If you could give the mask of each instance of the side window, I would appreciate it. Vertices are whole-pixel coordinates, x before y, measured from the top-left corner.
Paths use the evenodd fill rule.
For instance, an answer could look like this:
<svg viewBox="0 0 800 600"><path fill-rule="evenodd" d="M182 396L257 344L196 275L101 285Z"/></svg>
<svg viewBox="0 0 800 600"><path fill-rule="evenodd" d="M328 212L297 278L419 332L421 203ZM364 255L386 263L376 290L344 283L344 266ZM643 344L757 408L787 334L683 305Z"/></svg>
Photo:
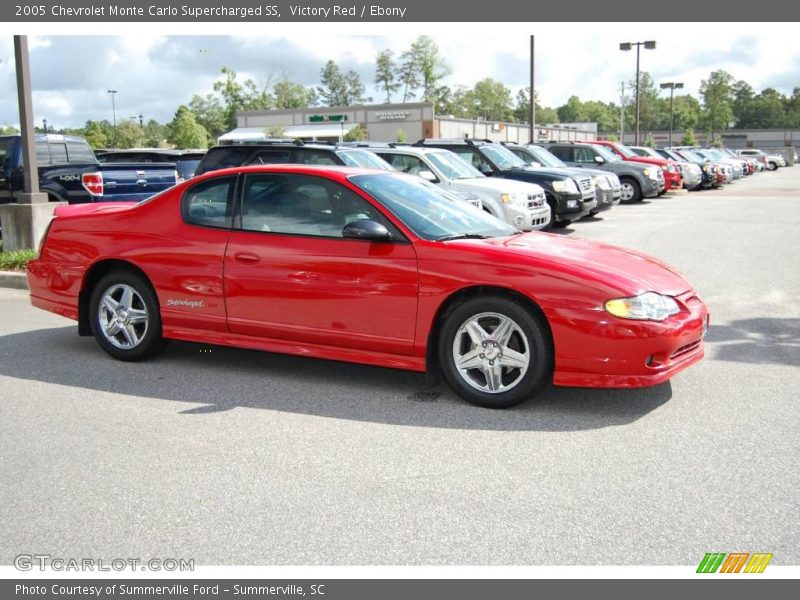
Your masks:
<svg viewBox="0 0 800 600"><path fill-rule="evenodd" d="M296 162L300 164L332 165L337 165L338 163L333 156L334 153L316 150L299 150L297 153L297 158Z"/></svg>
<svg viewBox="0 0 800 600"><path fill-rule="evenodd" d="M67 153L66 144L60 143L50 143L50 151L52 163L55 165L62 164L68 164L68 160Z"/></svg>
<svg viewBox="0 0 800 600"><path fill-rule="evenodd" d="M588 148L582 147L575 147L573 150L575 156L574 161L581 163L590 163L594 162L594 155L593 151Z"/></svg>
<svg viewBox="0 0 800 600"><path fill-rule="evenodd" d="M246 176L242 195L241 222L243 230L334 238L342 238L342 230L347 223L359 219L371 219L384 224L397 239L402 239L401 235L377 210L355 193L335 182L320 178L302 175L271 173L267 174L252 174Z"/></svg>
<svg viewBox="0 0 800 600"><path fill-rule="evenodd" d="M189 188L182 197L181 210L184 221L193 224L211 227L230 228L232 221L232 208L236 177L225 177L204 181Z"/></svg>
<svg viewBox="0 0 800 600"><path fill-rule="evenodd" d="M249 159L248 164L252 165L265 164L285 164L290 162L290 150L286 149L261 151L257 153Z"/></svg>
<svg viewBox="0 0 800 600"><path fill-rule="evenodd" d="M459 157L467 162L477 169L483 172L491 169L491 167L487 161L478 153L468 148L458 148L453 150Z"/></svg>
<svg viewBox="0 0 800 600"><path fill-rule="evenodd" d="M52 164L50 154L50 150L46 141L36 142L36 150L37 162L39 166L48 166Z"/></svg>
<svg viewBox="0 0 800 600"><path fill-rule="evenodd" d="M546 148L558 158L563 161L567 161L572 162L572 158L570 154L570 149L565 147L554 146Z"/></svg>
<svg viewBox="0 0 800 600"><path fill-rule="evenodd" d="M88 144L77 142L68 142L67 147L68 159L71 164L79 163L95 163L96 161L94 154Z"/></svg>
<svg viewBox="0 0 800 600"><path fill-rule="evenodd" d="M7 153L8 141L4 140L0 140L0 168L4 167L4 163L6 159Z"/></svg>
<svg viewBox="0 0 800 600"><path fill-rule="evenodd" d="M390 154L379 154L379 156L388 162L398 171L410 174L417 175L422 171L429 170L428 166L416 156L399 154Z"/></svg>

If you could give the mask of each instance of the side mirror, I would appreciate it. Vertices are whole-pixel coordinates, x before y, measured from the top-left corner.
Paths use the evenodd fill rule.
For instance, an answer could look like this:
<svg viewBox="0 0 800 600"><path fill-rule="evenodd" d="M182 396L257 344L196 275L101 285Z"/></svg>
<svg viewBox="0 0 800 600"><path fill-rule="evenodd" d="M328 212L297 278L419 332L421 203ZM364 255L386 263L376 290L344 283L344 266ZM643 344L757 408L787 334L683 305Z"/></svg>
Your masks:
<svg viewBox="0 0 800 600"><path fill-rule="evenodd" d="M432 171L428 170L423 170L418 172L418 176L427 181L434 183L438 182L438 179Z"/></svg>
<svg viewBox="0 0 800 600"><path fill-rule="evenodd" d="M605 159L601 156L597 155L594 156L594 161L599 164L601 164L605 163Z"/></svg>
<svg viewBox="0 0 800 600"><path fill-rule="evenodd" d="M542 167L542 165L541 163L536 161L533 161L529 163L529 166L537 168Z"/></svg>
<svg viewBox="0 0 800 600"><path fill-rule="evenodd" d="M391 235L384 225L368 219L357 219L345 225L342 231L342 237L350 239L358 239L379 242L391 241Z"/></svg>

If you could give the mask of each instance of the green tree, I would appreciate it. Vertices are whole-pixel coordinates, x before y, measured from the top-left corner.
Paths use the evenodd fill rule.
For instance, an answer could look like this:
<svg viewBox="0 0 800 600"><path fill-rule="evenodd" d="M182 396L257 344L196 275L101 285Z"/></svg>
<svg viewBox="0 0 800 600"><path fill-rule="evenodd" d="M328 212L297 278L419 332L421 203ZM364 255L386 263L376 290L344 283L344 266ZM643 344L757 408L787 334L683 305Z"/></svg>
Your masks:
<svg viewBox="0 0 800 600"><path fill-rule="evenodd" d="M688 127L685 131L681 140L681 145L690 146L696 146L698 143L694 130Z"/></svg>
<svg viewBox="0 0 800 600"><path fill-rule="evenodd" d="M97 121L89 120L86 124L83 135L85 139L93 149L106 148L110 146L112 137L109 137L107 128L103 126L103 123Z"/></svg>
<svg viewBox="0 0 800 600"><path fill-rule="evenodd" d="M786 121L785 116L784 105L787 98L772 88L766 88L753 99L754 110L755 116L750 127L757 128L778 128L783 127Z"/></svg>
<svg viewBox="0 0 800 600"><path fill-rule="evenodd" d="M440 115L451 115L455 117L464 118L473 116L470 112L467 96L470 92L464 85L459 85L454 89L444 86L439 90L437 101L435 108L436 113Z"/></svg>
<svg viewBox="0 0 800 600"><path fill-rule="evenodd" d="M754 102L755 93L752 87L746 81L740 80L731 85L732 100L731 106L734 121L737 127L744 128L751 128L754 120Z"/></svg>
<svg viewBox="0 0 800 600"><path fill-rule="evenodd" d="M343 137L343 140L351 142L354 141L363 141L367 139L367 132L359 126L356 127L347 132Z"/></svg>
<svg viewBox="0 0 800 600"><path fill-rule="evenodd" d="M376 57L376 70L374 84L386 94L386 103L391 103L391 95L399 89L401 85L397 79L397 67L392 50L387 49L379 52Z"/></svg>
<svg viewBox="0 0 800 600"><path fill-rule="evenodd" d="M285 127L278 125L272 125L274 126L267 127L264 132L267 138L278 139L286 137L286 131Z"/></svg>
<svg viewBox="0 0 800 600"><path fill-rule="evenodd" d="M138 122L131 120L118 121L116 127L116 147L122 149L145 147L145 133L144 129Z"/></svg>
<svg viewBox="0 0 800 600"><path fill-rule="evenodd" d="M208 94L204 96L195 95L191 98L188 107L195 116L197 122L203 126L207 131L210 137L210 141L215 140L220 136L230 130L225 110L219 97L213 94Z"/></svg>
<svg viewBox="0 0 800 600"><path fill-rule="evenodd" d="M248 79L241 83L237 81L237 72L225 66L221 70L224 78L213 83L213 89L221 96L226 128L233 129L236 125L236 112L244 110L265 110L274 106L274 99L271 94L266 91L266 86L259 87L254 80Z"/></svg>
<svg viewBox="0 0 800 600"><path fill-rule="evenodd" d="M145 147L160 147L166 140L167 134L166 127L153 119L151 119L144 125L144 143Z"/></svg>
<svg viewBox="0 0 800 600"><path fill-rule="evenodd" d="M420 81L418 73L417 58L413 51L410 49L403 52L400 56L401 61L397 71L397 79L403 91L402 102L404 103L415 98L417 89L419 89Z"/></svg>
<svg viewBox="0 0 800 600"><path fill-rule="evenodd" d="M572 95L565 104L556 109L560 122L564 123L577 122L586 122L588 119L588 115L581 101L578 96Z"/></svg>
<svg viewBox="0 0 800 600"><path fill-rule="evenodd" d="M428 35L422 35L417 38L410 48L406 56L406 60L415 66L417 73L417 80L422 93L422 101L437 103L437 93L441 88L440 81L451 72L451 68L441 55L438 45Z"/></svg>
<svg viewBox="0 0 800 600"><path fill-rule="evenodd" d="M275 99L275 106L279 109L290 109L305 108L313 104L316 98L314 90L288 80L289 79L282 79L275 84L273 88L273 92Z"/></svg>
<svg viewBox="0 0 800 600"><path fill-rule="evenodd" d="M530 86L518 91L516 98L516 105L514 111L514 117L517 122L526 123L530 121ZM535 94L536 104L536 123L543 123L552 124L558 122L558 115L555 109L541 106L539 101L538 90Z"/></svg>
<svg viewBox="0 0 800 600"><path fill-rule="evenodd" d="M726 129L733 116L731 105L731 100L733 77L724 70L718 70L711 73L709 77L701 82L700 93L703 99L703 120L706 130L713 136L715 131Z"/></svg>
<svg viewBox="0 0 800 600"><path fill-rule="evenodd" d="M178 108L175 114L173 121L168 125L168 141L178 148L206 148L208 144L209 135L207 130L197 122L196 117L188 107L183 105Z"/></svg>
<svg viewBox="0 0 800 600"><path fill-rule="evenodd" d="M648 147L653 148L656 146L656 142L654 137L653 137L652 133L648 133L648 134L644 141L644 146Z"/></svg>
<svg viewBox="0 0 800 600"><path fill-rule="evenodd" d="M471 117L482 117L488 120L505 121L513 119L512 99L511 92L502 82L489 78L485 78L475 84L474 88L467 93L465 99Z"/></svg>
<svg viewBox="0 0 800 600"><path fill-rule="evenodd" d="M9 125L5 125L7 126L0 127L0 135L17 135L19 134L19 130Z"/></svg>
<svg viewBox="0 0 800 600"><path fill-rule="evenodd" d="M370 102L373 98L365 96L365 87L356 71L350 70L344 75L345 87L345 99L344 106L348 106Z"/></svg>
<svg viewBox="0 0 800 600"><path fill-rule="evenodd" d="M320 75L320 85L316 88L318 97L324 105L331 106L342 106L346 105L347 85L345 78L339 67L333 60L329 60L321 70Z"/></svg>
<svg viewBox="0 0 800 600"><path fill-rule="evenodd" d="M399 143L406 143L407 141L407 135L404 129L398 129L396 133L396 141Z"/></svg>
<svg viewBox="0 0 800 600"><path fill-rule="evenodd" d="M691 95L674 96L673 105L673 129L677 131L696 128L700 124L701 116L701 106L699 101ZM665 125L660 129L668 129L669 125L669 109L668 105L669 101L665 100L666 104L665 115Z"/></svg>

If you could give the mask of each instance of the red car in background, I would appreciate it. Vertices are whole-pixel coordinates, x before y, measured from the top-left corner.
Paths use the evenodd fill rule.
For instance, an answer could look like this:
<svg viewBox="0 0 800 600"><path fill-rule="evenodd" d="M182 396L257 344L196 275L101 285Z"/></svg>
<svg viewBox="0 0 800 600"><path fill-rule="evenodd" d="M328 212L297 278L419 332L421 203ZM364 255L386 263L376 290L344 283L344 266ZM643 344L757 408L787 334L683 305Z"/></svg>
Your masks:
<svg viewBox="0 0 800 600"><path fill-rule="evenodd" d="M662 159L654 157L644 157L638 155L621 143L609 141L593 141L589 143L603 145L612 151L623 160L660 166L664 174L666 191L683 189L683 178L678 163L666 159Z"/></svg>
<svg viewBox="0 0 800 600"><path fill-rule="evenodd" d="M504 409L535 395L548 385L629 388L660 384L701 359L709 313L688 282L670 266L641 253L596 242L543 233L523 233L467 203L457 202L413 176L376 170L300 165L261 165L208 172L139 204L91 204L58 208L27 275L32 305L77 320L79 335L93 335L103 350L116 359L136 362L159 351L167 338L420 371L440 372L458 395L480 406Z"/></svg>

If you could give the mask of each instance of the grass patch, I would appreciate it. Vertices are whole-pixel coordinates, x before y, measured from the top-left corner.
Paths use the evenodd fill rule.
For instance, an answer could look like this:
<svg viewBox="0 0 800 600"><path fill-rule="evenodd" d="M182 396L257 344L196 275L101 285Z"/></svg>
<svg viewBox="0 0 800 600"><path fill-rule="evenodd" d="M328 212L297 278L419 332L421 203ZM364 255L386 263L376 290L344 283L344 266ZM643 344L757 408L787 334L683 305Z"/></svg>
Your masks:
<svg viewBox="0 0 800 600"><path fill-rule="evenodd" d="M0 271L25 271L28 261L36 258L38 254L36 250L30 249L22 250L9 252L5 251L0 251Z"/></svg>

